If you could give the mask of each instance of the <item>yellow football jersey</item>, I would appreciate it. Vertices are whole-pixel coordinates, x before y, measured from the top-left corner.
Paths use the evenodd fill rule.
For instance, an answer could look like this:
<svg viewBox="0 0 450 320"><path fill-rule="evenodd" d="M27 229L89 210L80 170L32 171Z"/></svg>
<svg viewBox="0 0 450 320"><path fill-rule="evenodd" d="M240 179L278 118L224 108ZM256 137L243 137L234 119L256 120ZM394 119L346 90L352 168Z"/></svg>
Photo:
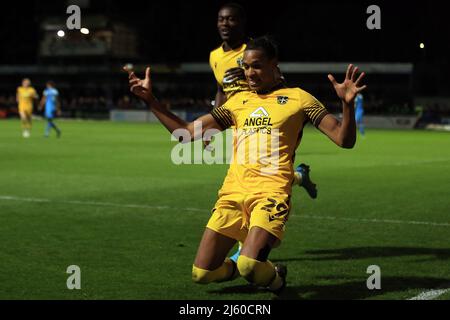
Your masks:
<svg viewBox="0 0 450 320"><path fill-rule="evenodd" d="M244 80L239 80L231 82L224 78L226 70L237 67L242 67L242 61L244 52L246 48L246 44L243 44L241 47L236 49L225 52L222 46L214 50L210 54L210 66L213 72L218 84L222 87L224 92L228 99L235 93L242 91L249 90L248 83Z"/></svg>
<svg viewBox="0 0 450 320"><path fill-rule="evenodd" d="M304 126L309 121L317 127L323 118L328 113L325 107L313 96L300 88L290 88L280 87L269 94L258 94L252 91L245 91L235 94L224 105L213 110L211 114L220 126L224 129L234 126L233 155L229 170L219 194L242 193L268 193L273 192L291 194L291 188L294 176L294 170L293 166L296 149L300 143Z"/></svg>
<svg viewBox="0 0 450 320"><path fill-rule="evenodd" d="M19 109L31 109L33 106L33 100L38 98L38 96L34 88L32 87L22 87L22 86L17 88L17 94L19 102Z"/></svg>

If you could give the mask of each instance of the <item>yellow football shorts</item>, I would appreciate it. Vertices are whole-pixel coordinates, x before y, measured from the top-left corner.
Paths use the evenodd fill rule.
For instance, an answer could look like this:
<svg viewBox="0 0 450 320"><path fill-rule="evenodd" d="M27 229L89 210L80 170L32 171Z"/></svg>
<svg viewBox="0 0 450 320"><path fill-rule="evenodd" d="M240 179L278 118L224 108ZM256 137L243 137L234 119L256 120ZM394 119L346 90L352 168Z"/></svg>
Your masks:
<svg viewBox="0 0 450 320"><path fill-rule="evenodd" d="M30 117L32 116L33 108L32 106L19 106L19 112L21 117Z"/></svg>
<svg viewBox="0 0 450 320"><path fill-rule="evenodd" d="M246 194L234 193L220 196L212 212L212 215L207 225L208 228L221 234L239 241L244 242L248 232L251 228L256 226L261 228L272 234L281 241L284 237L285 227L291 208L290 195L280 193L260 194Z"/></svg>

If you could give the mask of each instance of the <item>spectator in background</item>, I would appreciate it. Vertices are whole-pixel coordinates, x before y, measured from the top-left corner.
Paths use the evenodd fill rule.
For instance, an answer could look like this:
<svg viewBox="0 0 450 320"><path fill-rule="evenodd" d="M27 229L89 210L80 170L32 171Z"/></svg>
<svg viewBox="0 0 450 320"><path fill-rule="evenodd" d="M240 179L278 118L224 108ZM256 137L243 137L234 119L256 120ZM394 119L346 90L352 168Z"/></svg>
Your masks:
<svg viewBox="0 0 450 320"><path fill-rule="evenodd" d="M132 106L130 97L128 95L124 95L124 96L120 98L117 104L118 108L121 109L132 109Z"/></svg>
<svg viewBox="0 0 450 320"><path fill-rule="evenodd" d="M2 96L0 96L0 118L6 118L8 113L8 108L6 102L6 98Z"/></svg>

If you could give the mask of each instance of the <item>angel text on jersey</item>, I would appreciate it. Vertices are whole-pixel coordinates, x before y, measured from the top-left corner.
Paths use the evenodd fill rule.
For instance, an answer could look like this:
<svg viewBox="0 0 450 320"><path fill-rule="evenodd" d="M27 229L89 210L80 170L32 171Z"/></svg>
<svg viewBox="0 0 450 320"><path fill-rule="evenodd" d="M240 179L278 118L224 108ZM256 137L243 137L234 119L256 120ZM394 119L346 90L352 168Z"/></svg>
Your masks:
<svg viewBox="0 0 450 320"><path fill-rule="evenodd" d="M248 116L250 117L246 119L244 125L245 127L252 126L272 126L271 119L268 112L263 108L265 107L259 107Z"/></svg>

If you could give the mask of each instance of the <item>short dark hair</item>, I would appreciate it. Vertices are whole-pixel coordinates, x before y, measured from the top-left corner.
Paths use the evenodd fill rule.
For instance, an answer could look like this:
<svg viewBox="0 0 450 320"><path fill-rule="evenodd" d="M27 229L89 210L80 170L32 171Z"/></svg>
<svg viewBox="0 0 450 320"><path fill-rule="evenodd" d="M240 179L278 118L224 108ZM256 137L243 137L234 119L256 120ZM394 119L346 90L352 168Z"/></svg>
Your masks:
<svg viewBox="0 0 450 320"><path fill-rule="evenodd" d="M268 59L271 60L275 58L278 59L278 46L273 37L267 35L253 39L250 40L245 50L247 51L250 50L262 50L265 54Z"/></svg>
<svg viewBox="0 0 450 320"><path fill-rule="evenodd" d="M54 87L55 87L55 82L51 80L49 82L48 80L46 84L51 86Z"/></svg>
<svg viewBox="0 0 450 320"><path fill-rule="evenodd" d="M230 8L235 10L239 13L238 14L243 21L246 21L247 19L247 15L245 10L243 6L237 3L233 2L229 2L221 6L219 11L225 8Z"/></svg>

